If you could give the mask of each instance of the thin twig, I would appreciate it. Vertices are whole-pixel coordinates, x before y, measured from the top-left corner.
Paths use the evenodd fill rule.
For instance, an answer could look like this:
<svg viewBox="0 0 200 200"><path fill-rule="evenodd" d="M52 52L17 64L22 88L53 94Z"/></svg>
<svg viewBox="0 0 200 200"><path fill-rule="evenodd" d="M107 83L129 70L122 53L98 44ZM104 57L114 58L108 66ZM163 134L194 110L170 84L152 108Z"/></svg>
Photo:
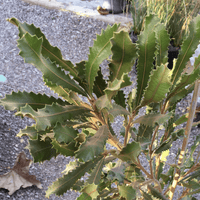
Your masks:
<svg viewBox="0 0 200 200"><path fill-rule="evenodd" d="M139 160L137 161L139 162L133 164L136 164L138 168L142 170L147 176L148 178L152 179L154 178L150 175L152 174L149 174L141 164Z"/></svg>
<svg viewBox="0 0 200 200"><path fill-rule="evenodd" d="M150 159L153 151L152 150L153 144L155 140L155 139L159 126L156 126L154 133L152 138L151 143L149 147L149 151L150 157Z"/></svg>
<svg viewBox="0 0 200 200"><path fill-rule="evenodd" d="M135 110L129 118L129 121L126 127L125 132L124 145L125 147L127 144L127 142L129 130L131 126L133 120L135 116L136 110Z"/></svg>
<svg viewBox="0 0 200 200"><path fill-rule="evenodd" d="M196 169L200 167L200 163L197 163L197 164L193 166L182 176L178 179L178 183L180 181L189 174L195 171Z"/></svg>
<svg viewBox="0 0 200 200"><path fill-rule="evenodd" d="M188 119L185 131L185 136L183 140L182 148L180 153L178 162L178 166L181 167L186 150L188 142L189 136L190 138L190 133L193 122L193 120L196 108L198 95L199 93L199 89L200 87L198 81L199 80L195 81L195 86L193 96L191 103L190 108ZM169 198L171 200L173 199L173 197L176 187L177 186L181 171L179 170L181 169L176 169L176 173L174 177L174 179L172 183L172 186L170 187Z"/></svg>

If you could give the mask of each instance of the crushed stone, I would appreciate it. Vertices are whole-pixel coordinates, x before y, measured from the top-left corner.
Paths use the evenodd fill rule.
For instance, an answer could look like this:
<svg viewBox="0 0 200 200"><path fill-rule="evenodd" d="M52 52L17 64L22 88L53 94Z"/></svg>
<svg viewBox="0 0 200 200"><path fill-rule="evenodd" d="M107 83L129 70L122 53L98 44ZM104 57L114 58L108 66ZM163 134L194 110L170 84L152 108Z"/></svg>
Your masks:
<svg viewBox="0 0 200 200"><path fill-rule="evenodd" d="M19 56L19 50L17 46L18 32L17 28L5 20L8 18L15 17L21 21L25 21L30 24L33 23L36 27L40 27L42 31L52 45L60 48L64 58L70 60L74 63L80 62L82 60L87 60L87 55L89 52L89 47L93 45L93 41L96 37L96 33L100 34L101 30L106 28L108 24L104 22L97 20L75 15L71 12L62 12L55 10L51 10L34 5L31 5L20 0L1 0L0 5L0 74L7 78L5 82L0 82L0 99L14 91L23 91L38 93L43 93L57 97L57 95L44 85L41 72L33 66L29 64L25 64L23 58ZM34 122L33 119L16 117L14 115L14 111L5 110L1 105L0 108L0 175L9 171L13 166L18 154L24 150L28 158L32 159L28 150L23 148L27 145L27 137L19 138L15 137L19 131L27 126L31 126ZM72 159L59 156L56 159L52 159L41 164L37 163L33 163L30 168L30 173L36 176L37 180L41 181L43 189L39 189L34 186L26 188L22 188L17 191L11 196L8 195L8 191L4 189L0 189L0 200L19 200L23 199L30 200L45 200L45 192L49 186L58 178L62 176L61 172L64 170L66 165ZM73 191L68 191L62 196L58 197L54 195L50 196L49 200L66 199L74 200L80 195ZM189 95L178 104L177 113L181 115L185 112L192 97ZM122 125L120 117L115 119L113 126L115 132L119 133ZM168 158L171 163L179 147L179 143L177 140ZM194 137L199 134L199 129L193 127L191 135ZM103 64L102 69L105 77L108 76L108 71L105 66L107 64ZM133 81L136 78L134 72L131 72ZM192 136L189 145L191 146L193 142Z"/></svg>

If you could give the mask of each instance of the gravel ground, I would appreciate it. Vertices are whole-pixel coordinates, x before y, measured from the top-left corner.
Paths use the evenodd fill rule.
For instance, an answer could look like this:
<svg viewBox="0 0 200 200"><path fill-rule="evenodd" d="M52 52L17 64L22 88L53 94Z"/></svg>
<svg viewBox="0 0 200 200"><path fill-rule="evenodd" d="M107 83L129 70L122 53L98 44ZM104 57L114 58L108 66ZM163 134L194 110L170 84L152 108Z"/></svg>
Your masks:
<svg viewBox="0 0 200 200"><path fill-rule="evenodd" d="M6 21L7 18L16 17L21 21L25 21L28 23L33 23L42 30L52 45L58 46L61 50L65 59L69 59L74 63L82 60L86 60L89 49L88 47L93 45L93 41L96 37L96 33L100 34L102 27L104 30L107 26L107 23L93 19L81 17L69 12L61 12L54 10L50 10L37 6L27 4L20 0L1 0L0 5L0 74L4 75L8 80L4 83L0 83L0 94L3 98L5 94L9 94L13 91L24 90L28 92L32 91L36 93L45 93L49 95L57 96L44 85L41 72L39 71L33 66L29 64L24 64L23 58L18 55L19 51L17 47L18 31L15 26ZM19 138L15 137L19 130L31 125L33 121L27 118L22 119L14 116L14 112L5 110L1 105L0 108L0 174L3 174L9 171L13 166L17 156L23 149L30 160L31 158L28 150L23 148L27 145L27 137ZM0 200L19 200L23 199L30 200L45 200L45 192L50 184L56 180L57 178L62 176L61 172L65 169L65 165L71 160L62 156L58 156L56 159L52 159L41 164L35 163L30 166L30 174L35 175L38 180L42 183L43 189L39 189L35 186L26 188L22 188L17 191L11 196L8 195L8 191L4 189L0 189ZM73 191L69 191L60 197L53 195L50 196L49 200L60 199L66 199L75 200L79 195ZM179 105L177 111L180 114L186 112L186 107L188 107L191 96L187 96ZM177 142L170 154L170 160L173 161L176 152L178 148L179 142ZM115 131L119 133L121 121L119 117L113 125ZM192 131L192 135L196 136L200 132L196 127ZM108 73L105 69L104 71L104 76ZM189 145L190 147L192 144L192 138Z"/></svg>

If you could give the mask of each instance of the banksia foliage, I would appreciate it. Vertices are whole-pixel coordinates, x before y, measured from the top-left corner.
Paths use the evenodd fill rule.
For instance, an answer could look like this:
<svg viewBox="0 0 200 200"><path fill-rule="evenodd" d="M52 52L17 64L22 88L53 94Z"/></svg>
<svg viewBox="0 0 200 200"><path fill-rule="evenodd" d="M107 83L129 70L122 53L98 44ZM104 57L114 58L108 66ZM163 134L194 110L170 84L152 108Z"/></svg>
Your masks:
<svg viewBox="0 0 200 200"><path fill-rule="evenodd" d="M73 157L77 160L68 164L64 176L60 178L49 187L46 193L47 198L52 194L61 195L71 189L81 192L77 200L88 199L109 199L132 200L143 196L144 200L157 198L162 199L172 198L174 193L172 185L177 168L179 176L177 184L187 188L187 192L183 193L183 197L200 192L199 173L200 162L196 161L193 154L199 143L199 138L197 137L191 153L185 159L184 165L178 164L171 165L169 170L164 174L163 170L167 165L166 158L173 142L178 139L184 140L188 136L185 129L174 129L180 124L188 120L187 115L181 116L176 116L175 109L178 102L194 89L195 81L199 79L200 73L200 57L196 58L194 67L191 73L184 71L187 63L197 47L200 39L200 16L196 17L190 24L190 33L183 43L178 57L175 61L172 71L167 68L169 37L165 28L154 14L146 17L143 31L139 36L136 44L132 43L128 33L124 31L118 32L119 25L109 26L98 35L89 51L88 60L73 65L71 61L64 60L60 51L57 47L51 46L41 30L32 24L22 23L14 18L7 20L18 27L19 31L18 47L25 62L32 64L43 73L43 79L46 85L60 96L59 100L45 95L23 92L13 92L0 100L0 104L6 109L17 110L16 115L30 117L35 120L36 124L21 130L18 136L28 135L29 139L28 147L35 162L42 162L60 154ZM126 98L122 88L132 85L129 74L137 58L137 87L132 90ZM115 117L123 115L124 123L120 133L124 138L123 144L119 142L119 135L114 132L111 125ZM99 66L104 60L110 58L108 67L110 71L109 80L105 81ZM149 165L149 171L145 169L140 161L140 154L146 155ZM146 107L146 112L144 116L137 117L141 107ZM87 173L89 174L85 182L79 179ZM108 142L113 148L106 149ZM86 97L88 101L82 101L82 96ZM139 124L137 130L133 124ZM156 141L157 136L161 136L161 139ZM163 188L167 184L167 190ZM114 182L116 186L112 187Z"/></svg>

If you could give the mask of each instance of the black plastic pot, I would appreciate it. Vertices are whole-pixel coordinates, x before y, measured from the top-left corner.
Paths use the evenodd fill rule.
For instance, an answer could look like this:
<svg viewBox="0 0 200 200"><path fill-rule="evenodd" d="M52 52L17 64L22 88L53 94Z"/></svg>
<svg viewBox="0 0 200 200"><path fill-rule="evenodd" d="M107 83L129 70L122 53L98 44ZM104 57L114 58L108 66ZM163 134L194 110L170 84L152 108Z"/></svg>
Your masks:
<svg viewBox="0 0 200 200"><path fill-rule="evenodd" d="M180 48L178 47L174 47L172 41L169 46L168 55L168 68L171 69L173 68L173 60L178 57L179 52ZM137 36L138 35L135 35L133 31L129 33L130 37L131 38L133 43L136 43L138 39ZM138 65L137 64L137 59L136 62L134 66ZM155 65L155 60L153 64Z"/></svg>
<svg viewBox="0 0 200 200"><path fill-rule="evenodd" d="M196 122L200 121L200 113L196 113L195 117L193 121ZM199 111L200 111L200 103L198 101L197 104L196 110ZM198 124L198 128L200 128L200 124Z"/></svg>
<svg viewBox="0 0 200 200"><path fill-rule="evenodd" d="M179 52L180 48L179 47L175 47L171 44L169 45L168 56L168 68L171 69L173 68L173 60L178 57Z"/></svg>
<svg viewBox="0 0 200 200"><path fill-rule="evenodd" d="M116 14L121 13L125 10L126 2L126 0L104 0L103 5L102 3L102 8L108 9L107 10L111 13Z"/></svg>

